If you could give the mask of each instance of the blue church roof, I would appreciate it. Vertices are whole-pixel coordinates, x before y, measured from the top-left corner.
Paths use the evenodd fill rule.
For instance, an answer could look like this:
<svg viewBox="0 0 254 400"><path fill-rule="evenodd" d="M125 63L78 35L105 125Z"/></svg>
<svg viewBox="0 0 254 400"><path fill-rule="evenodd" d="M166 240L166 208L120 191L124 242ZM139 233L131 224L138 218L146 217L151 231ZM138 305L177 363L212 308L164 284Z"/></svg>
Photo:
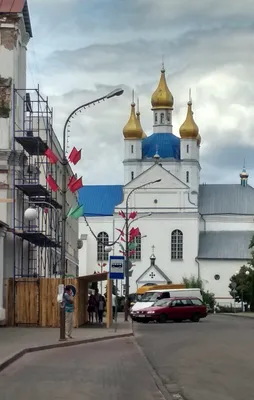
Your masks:
<svg viewBox="0 0 254 400"><path fill-rule="evenodd" d="M142 144L142 158L153 158L157 151L161 159L162 158L172 158L180 160L180 138L170 133L155 133L143 139Z"/></svg>
<svg viewBox="0 0 254 400"><path fill-rule="evenodd" d="M85 186L80 189L78 193L79 204L83 206L84 211L84 215L88 217L105 216L113 216L115 206L119 204L123 201L123 185L91 185L89 186Z"/></svg>

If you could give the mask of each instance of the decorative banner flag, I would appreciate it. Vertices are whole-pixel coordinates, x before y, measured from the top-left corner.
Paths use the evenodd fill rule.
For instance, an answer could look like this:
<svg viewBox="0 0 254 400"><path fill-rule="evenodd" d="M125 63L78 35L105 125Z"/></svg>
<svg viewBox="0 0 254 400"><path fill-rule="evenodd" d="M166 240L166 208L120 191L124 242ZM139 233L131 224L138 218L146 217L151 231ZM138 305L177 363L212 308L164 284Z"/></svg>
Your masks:
<svg viewBox="0 0 254 400"><path fill-rule="evenodd" d="M136 237L140 235L140 233L139 228L132 228L130 231L130 240L128 241L131 241Z"/></svg>
<svg viewBox="0 0 254 400"><path fill-rule="evenodd" d="M46 180L48 184L52 190L52 191L56 192L58 189L59 188L56 182L51 175L48 175L46 179Z"/></svg>
<svg viewBox="0 0 254 400"><path fill-rule="evenodd" d="M69 187L70 191L73 193L78 190L82 187L83 187L82 181L82 177L78 178L80 179L74 181Z"/></svg>
<svg viewBox="0 0 254 400"><path fill-rule="evenodd" d="M51 164L55 164L58 160L57 156L56 156L50 148L48 148L45 152L44 154L48 159Z"/></svg>
<svg viewBox="0 0 254 400"><path fill-rule="evenodd" d="M119 215L123 218L125 218L126 217L123 211L121 210L119 213Z"/></svg>
<svg viewBox="0 0 254 400"><path fill-rule="evenodd" d="M137 214L138 213L134 211L129 214L129 219L133 219L136 218Z"/></svg>
<svg viewBox="0 0 254 400"><path fill-rule="evenodd" d="M80 218L84 214L83 210L83 206L81 205L82 206L78 206L73 209L72 207L70 211L69 211L67 216L76 219Z"/></svg>
<svg viewBox="0 0 254 400"><path fill-rule="evenodd" d="M79 151L75 148L77 147L73 147L73 148L69 156L69 161L73 163L75 165L80 161L81 157L81 148Z"/></svg>
<svg viewBox="0 0 254 400"><path fill-rule="evenodd" d="M76 182L76 178L74 174L73 176L70 177L69 181L67 186L68 186L69 189L73 183Z"/></svg>

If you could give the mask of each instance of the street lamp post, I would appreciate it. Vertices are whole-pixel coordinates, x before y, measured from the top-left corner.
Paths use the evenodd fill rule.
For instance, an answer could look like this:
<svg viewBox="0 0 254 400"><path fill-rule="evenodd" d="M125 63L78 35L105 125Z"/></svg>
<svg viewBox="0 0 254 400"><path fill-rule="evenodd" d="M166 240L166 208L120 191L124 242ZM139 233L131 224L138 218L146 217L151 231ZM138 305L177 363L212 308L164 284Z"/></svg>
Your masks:
<svg viewBox="0 0 254 400"><path fill-rule="evenodd" d="M162 180L160 179L153 181L143 184L132 189L129 193L126 199L125 214L125 321L128 321L129 311L129 263L130 259L129 250L129 219L129 201L130 197L133 193L134 192L147 186L153 184L158 183Z"/></svg>
<svg viewBox="0 0 254 400"><path fill-rule="evenodd" d="M69 125L71 119L80 111L92 105L95 105L100 102L109 99L113 97L122 95L124 91L122 88L119 88L114 90L106 95L97 99L84 104L78 107L73 111L71 113L66 120L63 130L63 153L62 168L63 166L62 175L62 229L61 252L61 282L64 286L65 280L65 270L66 248L66 223L67 217L66 206L67 184L67 173L68 161L66 156L67 134L67 128ZM65 308L60 307L60 341L65 340Z"/></svg>

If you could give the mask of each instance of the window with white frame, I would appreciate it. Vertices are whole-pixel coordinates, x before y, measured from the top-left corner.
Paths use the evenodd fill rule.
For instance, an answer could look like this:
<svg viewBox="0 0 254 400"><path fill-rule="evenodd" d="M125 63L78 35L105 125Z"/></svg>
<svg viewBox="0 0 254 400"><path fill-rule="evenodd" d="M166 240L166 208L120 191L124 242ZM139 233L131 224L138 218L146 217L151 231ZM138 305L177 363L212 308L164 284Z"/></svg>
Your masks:
<svg viewBox="0 0 254 400"><path fill-rule="evenodd" d="M131 145L131 152L133 155L134 151L134 147L135 146Z"/></svg>
<svg viewBox="0 0 254 400"><path fill-rule="evenodd" d="M131 171L131 180L135 179L134 178L134 171Z"/></svg>
<svg viewBox="0 0 254 400"><path fill-rule="evenodd" d="M189 183L189 171L186 171L186 183Z"/></svg>
<svg viewBox="0 0 254 400"><path fill-rule="evenodd" d="M160 116L160 123L163 124L164 122L164 113L161 113Z"/></svg>
<svg viewBox="0 0 254 400"><path fill-rule="evenodd" d="M189 153L189 145L187 145L186 148L186 152Z"/></svg>
<svg viewBox="0 0 254 400"><path fill-rule="evenodd" d="M171 259L174 260L182 260L183 258L183 235L182 231L178 230L174 230L171 235Z"/></svg>
<svg viewBox="0 0 254 400"><path fill-rule="evenodd" d="M97 237L97 260L100 261L107 261L109 253L106 251L105 250L105 246L107 246L109 242L109 237L107 233L105 232L100 232Z"/></svg>
<svg viewBox="0 0 254 400"><path fill-rule="evenodd" d="M135 249L135 253L131 255L130 254L130 258L133 262L133 260L141 260L141 234L140 234L134 238L133 242L137 245Z"/></svg>

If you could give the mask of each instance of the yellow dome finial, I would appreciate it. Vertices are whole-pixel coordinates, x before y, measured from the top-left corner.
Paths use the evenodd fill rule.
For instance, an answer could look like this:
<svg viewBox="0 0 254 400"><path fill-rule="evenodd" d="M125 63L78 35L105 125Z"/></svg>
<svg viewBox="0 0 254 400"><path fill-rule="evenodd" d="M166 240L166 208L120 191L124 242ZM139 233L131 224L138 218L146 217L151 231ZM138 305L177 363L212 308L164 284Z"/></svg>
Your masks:
<svg viewBox="0 0 254 400"><path fill-rule="evenodd" d="M198 138L199 134L199 129L193 118L192 104L191 95L191 90L189 93L189 97L187 114L186 118L184 122L181 126L179 130L181 138L184 139L196 139L201 141L201 136L200 139Z"/></svg>
<svg viewBox="0 0 254 400"><path fill-rule="evenodd" d="M157 88L153 94L151 99L152 109L172 109L173 107L174 101L173 96L169 89L168 88L165 76L164 61L162 63L161 75L159 83Z"/></svg>
<svg viewBox="0 0 254 400"><path fill-rule="evenodd" d="M142 129L139 121L136 115L135 110L134 95L134 91L133 89L132 96L131 111L129 119L127 123L123 129L123 134L125 139L141 139L143 134L143 130Z"/></svg>
<svg viewBox="0 0 254 400"><path fill-rule="evenodd" d="M139 99L137 96L137 111L136 113L137 119L140 125L140 127L142 130L142 139L147 137L147 136L143 129L141 125L140 118L139 103Z"/></svg>

